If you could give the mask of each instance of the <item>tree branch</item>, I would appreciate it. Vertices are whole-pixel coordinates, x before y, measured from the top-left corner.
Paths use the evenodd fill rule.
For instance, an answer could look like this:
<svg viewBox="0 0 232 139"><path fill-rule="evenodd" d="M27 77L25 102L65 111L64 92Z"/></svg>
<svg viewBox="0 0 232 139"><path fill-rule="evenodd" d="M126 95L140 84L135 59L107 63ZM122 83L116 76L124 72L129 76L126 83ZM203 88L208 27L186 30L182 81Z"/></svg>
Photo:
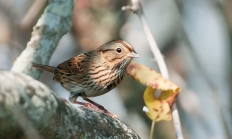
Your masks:
<svg viewBox="0 0 232 139"><path fill-rule="evenodd" d="M56 138L56 139L73 138L119 138L138 139L139 137L135 132L122 122L116 118L114 119L107 115L94 110L88 109L84 107L78 107L76 108L69 104L64 102L58 98L56 94L51 91L48 87L28 76L20 73L13 73L4 71L0 71L0 118L0 137L5 139L10 138L32 138L36 139L45 138Z"/></svg>
<svg viewBox="0 0 232 139"><path fill-rule="evenodd" d="M24 73L31 76L37 80L40 76L42 72L34 68L31 68L31 63L33 62L37 63L46 64L49 62L50 58L56 47L59 42L60 38L70 30L71 26L71 21L73 6L74 1L72 0L49 0L49 2L44 12L33 29L31 40L28 43L26 48L17 59L14 64L11 71Z"/></svg>
<svg viewBox="0 0 232 139"><path fill-rule="evenodd" d="M70 138L125 138L136 139L140 137L137 134L123 123L116 118L114 119L100 112L82 107L76 108L58 98L57 95L50 90L44 85L28 76L27 75L31 76L36 79L40 78L41 71L31 67L31 62L47 64L61 37L69 31L71 27L71 19L73 7L73 0L50 0L44 12L33 29L31 40L28 43L26 48L18 58L12 68L13 71L18 73L12 73L4 71L0 71L0 126L0 138L31 138L35 139L46 138L52 139L53 138L59 139Z"/></svg>

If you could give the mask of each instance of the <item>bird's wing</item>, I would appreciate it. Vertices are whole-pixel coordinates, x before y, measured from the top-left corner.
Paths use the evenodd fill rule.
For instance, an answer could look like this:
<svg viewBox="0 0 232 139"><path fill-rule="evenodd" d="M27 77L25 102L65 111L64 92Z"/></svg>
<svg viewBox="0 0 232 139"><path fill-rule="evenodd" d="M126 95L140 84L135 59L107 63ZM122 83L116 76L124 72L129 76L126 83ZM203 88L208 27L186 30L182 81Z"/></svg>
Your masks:
<svg viewBox="0 0 232 139"><path fill-rule="evenodd" d="M58 65L56 69L61 72L65 74L82 74L84 72L84 68L87 63L86 62L85 63L86 55L82 54L80 55L79 55L64 62Z"/></svg>

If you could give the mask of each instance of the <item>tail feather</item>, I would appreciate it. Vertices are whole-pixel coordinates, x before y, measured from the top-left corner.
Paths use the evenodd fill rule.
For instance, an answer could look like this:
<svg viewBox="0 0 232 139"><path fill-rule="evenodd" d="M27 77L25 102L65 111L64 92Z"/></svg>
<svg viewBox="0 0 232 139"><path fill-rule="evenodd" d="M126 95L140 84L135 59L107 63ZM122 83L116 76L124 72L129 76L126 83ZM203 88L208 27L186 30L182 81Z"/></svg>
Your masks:
<svg viewBox="0 0 232 139"><path fill-rule="evenodd" d="M55 68L50 66L44 65L33 63L32 62L32 67L34 67L41 70L47 71L53 73L54 73L55 69Z"/></svg>

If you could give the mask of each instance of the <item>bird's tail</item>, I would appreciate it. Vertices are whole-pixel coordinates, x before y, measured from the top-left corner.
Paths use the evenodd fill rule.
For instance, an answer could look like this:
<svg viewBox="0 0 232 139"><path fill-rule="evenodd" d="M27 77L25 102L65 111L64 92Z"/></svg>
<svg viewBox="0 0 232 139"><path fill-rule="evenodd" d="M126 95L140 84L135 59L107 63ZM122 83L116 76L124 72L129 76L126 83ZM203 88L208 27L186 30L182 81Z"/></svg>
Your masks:
<svg viewBox="0 0 232 139"><path fill-rule="evenodd" d="M51 73L54 73L55 69L55 68L50 66L44 65L33 63L32 62L32 67L34 67L41 70L47 71Z"/></svg>

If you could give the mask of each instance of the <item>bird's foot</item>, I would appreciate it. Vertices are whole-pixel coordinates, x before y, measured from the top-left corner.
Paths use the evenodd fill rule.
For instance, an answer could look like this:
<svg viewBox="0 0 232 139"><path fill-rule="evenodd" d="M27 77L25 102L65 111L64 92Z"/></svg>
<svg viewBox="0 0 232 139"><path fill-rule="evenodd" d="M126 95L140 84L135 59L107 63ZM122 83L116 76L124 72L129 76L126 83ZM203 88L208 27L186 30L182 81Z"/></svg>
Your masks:
<svg viewBox="0 0 232 139"><path fill-rule="evenodd" d="M89 103L90 104L91 104L98 108L99 109L95 109L95 110L99 110L98 111L106 114L113 118L114 118L117 116L111 113L107 110L101 105L91 100L86 97L84 97L82 96L84 100L88 101Z"/></svg>
<svg viewBox="0 0 232 139"><path fill-rule="evenodd" d="M65 103L69 103L65 98L61 98L61 100Z"/></svg>
<svg viewBox="0 0 232 139"><path fill-rule="evenodd" d="M110 116L110 117L114 118L117 116L115 115L114 115L104 108L104 107L97 103L91 100L86 97L84 97L82 98L90 103L88 103L76 101L76 96L72 97L74 96L70 96L69 101L70 99L70 102L74 104L78 104L84 106L84 107L92 109L98 111L102 113L104 113ZM64 98L63 102L65 100Z"/></svg>
<svg viewBox="0 0 232 139"><path fill-rule="evenodd" d="M94 110L98 110L99 108L96 106L90 103L85 103L83 106L87 108L94 109Z"/></svg>
<svg viewBox="0 0 232 139"><path fill-rule="evenodd" d="M88 108L93 109L102 113L104 113L108 115L113 118L114 118L117 116L111 113L102 106L100 105L96 106L90 103L85 103L85 105L82 105Z"/></svg>
<svg viewBox="0 0 232 139"><path fill-rule="evenodd" d="M113 118L115 118L117 116L111 113L102 106L100 104L100 108L99 106L98 109L99 111L108 115Z"/></svg>

